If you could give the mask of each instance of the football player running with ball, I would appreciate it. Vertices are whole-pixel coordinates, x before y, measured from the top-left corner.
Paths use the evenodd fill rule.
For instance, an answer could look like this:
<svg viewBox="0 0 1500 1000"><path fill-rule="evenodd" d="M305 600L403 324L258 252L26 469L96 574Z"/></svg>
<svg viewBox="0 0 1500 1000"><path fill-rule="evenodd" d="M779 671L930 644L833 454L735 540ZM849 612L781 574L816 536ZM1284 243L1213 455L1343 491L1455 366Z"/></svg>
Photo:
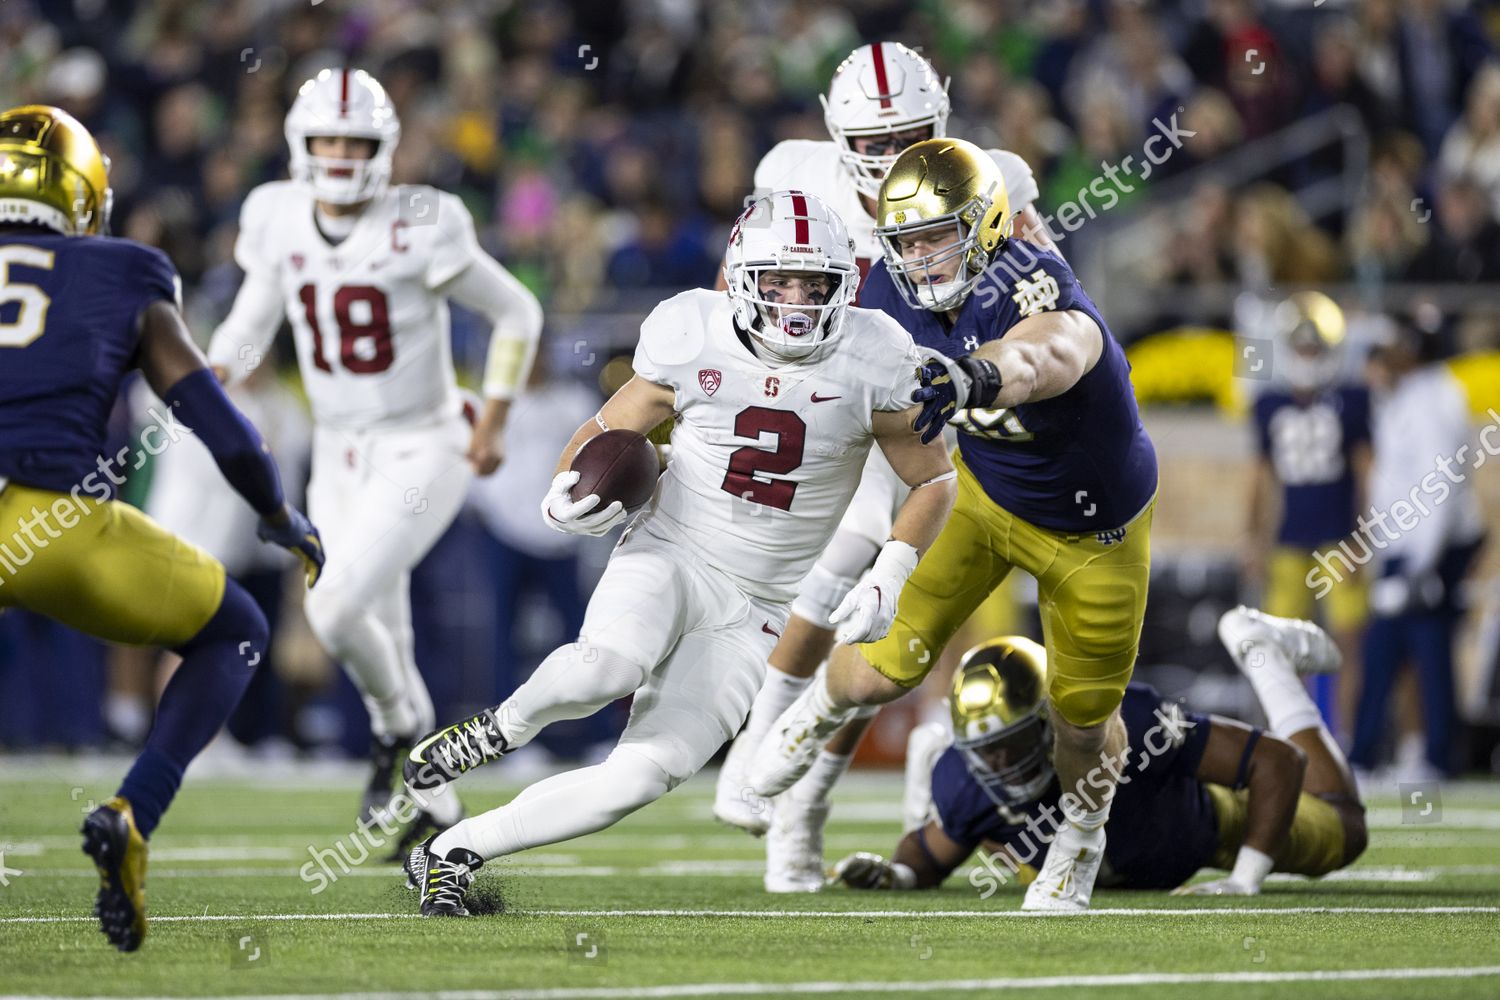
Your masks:
<svg viewBox="0 0 1500 1000"><path fill-rule="evenodd" d="M1103 851L1113 780L1082 785L1107 753L1116 760L1126 738L1118 707L1133 669L1147 594L1150 522L1157 481L1155 452L1140 421L1123 351L1061 257L1010 235L1010 215L1003 177L985 151L959 139L933 139L909 147L892 166L881 187L877 231L886 256L870 273L863 300L897 318L922 348L938 355L924 370L923 409L917 425L926 441L938 437L946 420L959 426L958 496L953 517L907 584L892 631L878 643L840 646L823 678L815 681L779 719L751 766L750 783L756 794L779 795L811 768L824 744L860 707L893 701L921 683L956 630L1015 566L1037 578L1049 669L1049 701L1055 736L1054 759L1064 796L1065 822L1024 904L1030 909L1085 910Z"/></svg>
<svg viewBox="0 0 1500 1000"><path fill-rule="evenodd" d="M414 849L407 866L425 915L461 915L474 870L491 859L600 830L658 798L695 773L738 731L762 682L766 658L784 627L797 585L826 545L857 486L870 446L876 443L910 492L868 578L844 603L847 626L859 642L883 637L894 616L898 591L940 529L954 500L954 470L940 443L923 443L912 430L917 371L922 362L909 335L888 315L852 306L859 277L850 240L840 219L816 196L778 191L752 204L731 232L726 268L729 291L691 290L664 301L645 319L633 363L635 374L568 443L542 510L548 524L561 531L601 535L627 517L617 501L601 509L598 495L569 499L572 457L584 443L609 428L647 432L675 413L671 458L650 502L626 530L589 602L579 641L556 649L504 704L422 739L406 762L407 782L420 793L525 744L550 722L587 716L621 697L634 694L631 716L618 745L603 763L540 780L500 809L466 820Z"/></svg>
<svg viewBox="0 0 1500 1000"><path fill-rule="evenodd" d="M527 376L543 322L536 298L479 247L468 209L454 196L424 186L388 186L400 126L394 109L381 85L361 69L327 69L302 86L286 121L292 179L257 186L243 204L235 255L246 276L229 315L214 335L208 355L223 379L238 381L257 366L285 316L289 319L316 426L308 507L324 532L329 563L324 584L305 602L308 621L326 652L342 663L362 695L371 720L373 771L363 798L360 820L368 822L386 810L399 785L397 769L415 736L436 724L431 700L415 662L409 597L410 573L457 517L472 474L490 475L502 461L502 435L511 397ZM493 327L484 379L485 407L471 431L456 384L449 333L448 298L484 315ZM414 829L450 826L462 813L455 796L428 799Z"/></svg>
<svg viewBox="0 0 1500 1000"><path fill-rule="evenodd" d="M860 736L878 708L868 707L826 748L797 787L771 805L748 791L747 767L776 718L802 692L835 645L836 635L829 618L875 559L907 490L879 451L872 451L859 487L830 543L800 586L785 632L766 663L766 678L743 731L734 742L718 778L713 814L720 820L758 836L768 832L765 887L772 892L811 891L822 885L821 836L829 811L828 792L847 769ZM945 135L950 105L945 83L924 57L897 42L878 42L857 47L839 66L822 101L830 140L785 140L766 153L755 173L756 191L795 189L823 198L849 227L862 280L882 252L875 231L876 200L886 171L909 144ZM987 150L1004 178L1017 231L1030 240L1056 251L1032 203L1039 191L1026 161L1012 152Z"/></svg>
<svg viewBox="0 0 1500 1000"><path fill-rule="evenodd" d="M178 791L185 769L228 720L269 648L269 629L262 610L214 557L172 534L131 506L111 498L133 456L138 469L143 451L104 454L109 415L126 374L137 367L171 413L141 433L142 448L154 454L170 445L184 425L208 448L225 479L260 516L258 536L298 554L312 586L324 561L316 529L284 499L279 472L261 436L225 396L180 315L180 279L168 258L156 248L105 236L112 198L105 158L87 129L58 108L31 105L0 113L0 295L9 319L0 326L0 611L17 606L108 642L170 648L183 658L163 691L144 747L113 797L87 814L82 850L94 860L101 881L94 912L108 940L123 953L137 950L146 934L145 883L149 839Z"/></svg>

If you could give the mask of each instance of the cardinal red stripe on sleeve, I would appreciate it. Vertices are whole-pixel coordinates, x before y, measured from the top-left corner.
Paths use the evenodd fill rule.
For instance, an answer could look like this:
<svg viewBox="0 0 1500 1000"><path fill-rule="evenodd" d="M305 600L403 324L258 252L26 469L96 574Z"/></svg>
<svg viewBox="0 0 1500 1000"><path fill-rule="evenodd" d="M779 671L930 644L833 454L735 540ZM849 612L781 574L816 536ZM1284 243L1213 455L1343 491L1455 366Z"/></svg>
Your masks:
<svg viewBox="0 0 1500 1000"><path fill-rule="evenodd" d="M880 105L883 108L891 108L892 104L886 66L883 54L882 43L877 42L872 44L872 55Z"/></svg>
<svg viewBox="0 0 1500 1000"><path fill-rule="evenodd" d="M808 222L808 208L805 196L799 192L793 191L791 195L792 207L795 218L795 242L800 246L806 245L810 239L810 234Z"/></svg>

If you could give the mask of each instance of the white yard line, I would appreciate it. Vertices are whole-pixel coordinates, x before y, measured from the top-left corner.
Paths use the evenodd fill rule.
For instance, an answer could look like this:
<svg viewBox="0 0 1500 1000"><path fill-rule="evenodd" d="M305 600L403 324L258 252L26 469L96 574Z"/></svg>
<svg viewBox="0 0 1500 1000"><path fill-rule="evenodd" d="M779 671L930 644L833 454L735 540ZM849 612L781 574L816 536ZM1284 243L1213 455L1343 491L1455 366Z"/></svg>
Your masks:
<svg viewBox="0 0 1500 1000"><path fill-rule="evenodd" d="M541 917L631 918L638 917L697 918L713 917L758 919L795 917L824 919L875 918L976 918L1065 919L1078 916L1250 916L1300 914L1337 915L1381 914L1418 915L1500 915L1500 906L1362 907L1298 906L1294 907L1096 908L1081 914L1024 912L1017 910L786 910L641 909L637 910L531 909L515 911L512 916ZM267 922L411 919L416 913L305 913L151 916L152 923L217 921L250 923ZM94 916L68 916L0 917L0 924L93 923Z"/></svg>
<svg viewBox="0 0 1500 1000"><path fill-rule="evenodd" d="M1332 970L1187 973L1128 973L1010 978L907 981L819 981L743 983L737 982L672 984L658 986L530 989L495 991L441 991L417 993L363 993L255 995L261 1000L417 1000L424 997L439 1000L653 1000L685 997L819 995L888 993L909 994L960 991L969 992L1101 987L1380 981L1402 981L1500 976L1500 966L1452 967L1341 969ZM64 1000L47 996L14 998L18 1000Z"/></svg>

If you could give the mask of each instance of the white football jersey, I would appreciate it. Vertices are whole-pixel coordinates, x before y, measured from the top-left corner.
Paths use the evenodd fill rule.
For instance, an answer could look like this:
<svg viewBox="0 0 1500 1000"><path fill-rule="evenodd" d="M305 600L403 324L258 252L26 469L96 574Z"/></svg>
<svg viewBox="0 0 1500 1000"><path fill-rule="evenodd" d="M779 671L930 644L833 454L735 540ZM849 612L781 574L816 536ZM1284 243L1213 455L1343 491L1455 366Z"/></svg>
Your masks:
<svg viewBox="0 0 1500 1000"><path fill-rule="evenodd" d="M754 173L755 190L766 192L795 189L817 196L828 204L841 218L853 239L862 277L883 254L874 234L875 220L866 210L856 187L840 159L838 145L830 140L787 140L779 143L766 154ZM1000 168L1006 184L1011 214L1019 213L1037 198L1039 190L1030 168L1020 156L1008 151L993 149L988 151Z"/></svg>
<svg viewBox="0 0 1500 1000"><path fill-rule="evenodd" d="M908 409L921 361L910 335L884 312L848 307L841 333L808 359L778 367L756 357L737 332L728 295L723 291L689 290L663 302L644 321L633 365L639 377L674 388L677 421L671 438L672 457L653 498L635 526L686 546L694 555L728 575L749 595L787 602L826 545L855 490L873 441L872 412Z"/></svg>
<svg viewBox="0 0 1500 1000"><path fill-rule="evenodd" d="M315 198L307 185L279 180L254 188L243 206L235 257L246 273L272 274L279 285L294 334L300 372L318 425L354 429L408 423L456 413L459 406L451 351L448 303L438 289L463 271L480 251L469 211L456 196L425 186L391 187L370 202L345 240L333 245L314 223Z"/></svg>

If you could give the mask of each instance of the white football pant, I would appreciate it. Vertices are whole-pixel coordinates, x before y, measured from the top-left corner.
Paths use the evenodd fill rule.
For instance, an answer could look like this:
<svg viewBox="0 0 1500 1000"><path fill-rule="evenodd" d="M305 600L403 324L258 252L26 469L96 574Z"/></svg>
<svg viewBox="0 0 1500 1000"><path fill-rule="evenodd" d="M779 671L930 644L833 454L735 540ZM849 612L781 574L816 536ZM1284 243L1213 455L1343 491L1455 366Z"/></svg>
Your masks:
<svg viewBox="0 0 1500 1000"><path fill-rule="evenodd" d="M471 433L465 420L456 415L427 424L355 431L316 427L307 512L321 535L327 559L321 578L305 599L305 612L310 626L328 654L342 663L364 698L376 736L419 736L436 725L432 702L415 662L409 593L411 572L458 516L472 473L465 456Z"/></svg>

